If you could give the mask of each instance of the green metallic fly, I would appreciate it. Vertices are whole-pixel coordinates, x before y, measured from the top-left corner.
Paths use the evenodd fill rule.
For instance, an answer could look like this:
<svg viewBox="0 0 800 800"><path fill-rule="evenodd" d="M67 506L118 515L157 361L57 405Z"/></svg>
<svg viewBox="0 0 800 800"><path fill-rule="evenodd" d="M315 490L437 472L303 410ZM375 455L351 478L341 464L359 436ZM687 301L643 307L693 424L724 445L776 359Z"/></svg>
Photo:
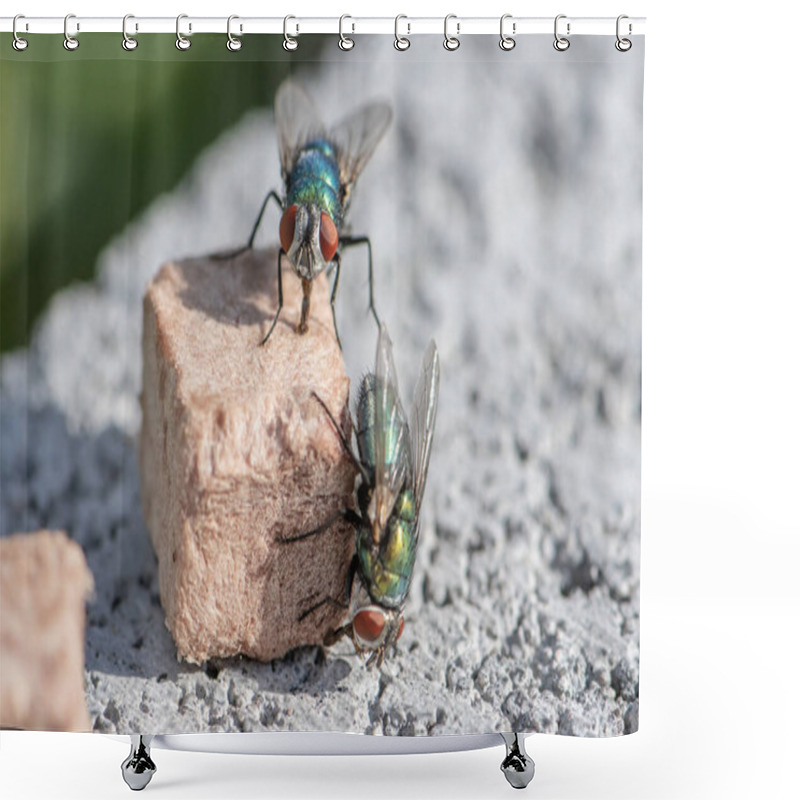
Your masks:
<svg viewBox="0 0 800 800"><path fill-rule="evenodd" d="M359 654L368 656L367 666L381 665L387 648L396 644L404 628L403 610L410 586L417 548L420 512L428 469L438 400L439 360L435 343L432 339L425 352L414 395L410 428L400 400L391 342L385 326L380 326L374 373L365 375L360 387L356 416L357 456L324 402L316 396L338 434L344 448L359 471L361 480L357 492L358 511L351 509L343 510L314 530L283 540L289 543L320 534L342 516L354 526L356 533L356 549L346 587L346 604L335 598L326 597L303 613L301 620L325 604L330 603L349 610L349 622L326 637L325 645L332 644L345 634L351 638Z"/></svg>
<svg viewBox="0 0 800 800"><path fill-rule="evenodd" d="M324 126L312 100L300 85L289 79L283 82L277 91L274 104L284 191L283 198L273 189L264 199L246 246L223 257L231 258L253 247L256 234L270 199L275 200L282 212L279 228L280 249L278 253L278 307L271 325L261 343L265 344L275 327L283 307L282 262L284 256L302 283L303 298L297 332L301 334L307 330L312 282L322 271L334 274L331 303L335 333L339 341L334 305L339 279L341 250L352 245L366 244L368 252L369 308L379 326L379 321L374 304L371 242L367 236L352 236L345 221L352 191L358 177L391 123L392 111L388 103L379 101L363 105L331 127Z"/></svg>

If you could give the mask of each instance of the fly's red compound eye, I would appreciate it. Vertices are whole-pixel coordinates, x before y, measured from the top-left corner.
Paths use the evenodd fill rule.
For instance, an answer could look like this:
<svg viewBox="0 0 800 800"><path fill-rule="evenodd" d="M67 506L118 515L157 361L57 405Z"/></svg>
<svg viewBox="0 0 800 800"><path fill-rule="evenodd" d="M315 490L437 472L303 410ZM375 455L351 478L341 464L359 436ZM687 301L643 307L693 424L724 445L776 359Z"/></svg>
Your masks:
<svg viewBox="0 0 800 800"><path fill-rule="evenodd" d="M358 612L353 619L353 628L359 639L369 643L377 642L382 636L385 623L385 619L384 615L381 611L374 609L365 609Z"/></svg>
<svg viewBox="0 0 800 800"><path fill-rule="evenodd" d="M397 635L396 639L400 640L399 639L402 635L404 628L404 618L401 616L399 620L399 623Z"/></svg>
<svg viewBox="0 0 800 800"><path fill-rule="evenodd" d="M326 262L330 262L333 258L338 248L338 233L335 224L329 215L323 212L320 216L319 234L320 240L320 250Z"/></svg>
<svg viewBox="0 0 800 800"><path fill-rule="evenodd" d="M294 238L296 217L298 209L297 205L292 205L283 213L279 227L279 233L281 245L284 252L288 253Z"/></svg>

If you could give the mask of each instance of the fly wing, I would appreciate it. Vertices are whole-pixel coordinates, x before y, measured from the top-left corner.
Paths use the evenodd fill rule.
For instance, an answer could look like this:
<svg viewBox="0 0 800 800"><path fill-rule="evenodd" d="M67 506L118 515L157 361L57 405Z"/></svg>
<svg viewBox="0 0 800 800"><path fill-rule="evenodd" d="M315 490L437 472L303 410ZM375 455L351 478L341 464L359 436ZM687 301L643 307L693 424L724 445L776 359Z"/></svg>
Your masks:
<svg viewBox="0 0 800 800"><path fill-rule="evenodd" d="M408 424L401 404L392 352L392 344L385 326L381 324L376 355L375 376L375 485L370 505L370 520L372 524L374 542L378 543L393 509L399 493L409 479L410 463L410 448Z"/></svg>
<svg viewBox="0 0 800 800"><path fill-rule="evenodd" d="M439 374L439 359L435 341L431 340L426 349L415 390L413 403L411 427L412 467L415 496L416 520L418 522L426 481L433 437L438 400ZM415 524L415 535L417 529Z"/></svg>
<svg viewBox="0 0 800 800"><path fill-rule="evenodd" d="M349 191L370 158L389 125L392 117L391 106L385 102L374 102L361 107L335 125L330 132L330 138L337 149L342 181L345 191L345 199L349 195Z"/></svg>
<svg viewBox="0 0 800 800"><path fill-rule="evenodd" d="M294 165L298 151L312 139L323 134L324 129L313 101L302 87L290 79L282 83L276 94L274 105L279 144L280 160L285 179Z"/></svg>

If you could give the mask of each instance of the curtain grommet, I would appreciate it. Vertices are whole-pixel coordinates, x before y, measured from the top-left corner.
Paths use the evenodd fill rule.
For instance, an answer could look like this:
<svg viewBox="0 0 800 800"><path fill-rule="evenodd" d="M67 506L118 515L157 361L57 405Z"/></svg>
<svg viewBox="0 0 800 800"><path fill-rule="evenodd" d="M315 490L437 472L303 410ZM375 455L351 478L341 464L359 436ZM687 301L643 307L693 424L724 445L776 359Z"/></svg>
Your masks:
<svg viewBox="0 0 800 800"><path fill-rule="evenodd" d="M456 36L451 36L448 31L448 27L450 19L457 19L456 14L447 14L444 20L444 39L443 44L444 48L450 52L457 50L460 46L460 41L458 37L460 30L460 22L456 22Z"/></svg>
<svg viewBox="0 0 800 800"><path fill-rule="evenodd" d="M620 52L628 52L632 47L631 39L622 37L620 32L621 26L621 20L630 18L626 15L619 15L616 21L616 37L615 48ZM628 24L628 35L631 35L632 31L632 26L630 22Z"/></svg>
<svg viewBox="0 0 800 800"><path fill-rule="evenodd" d="M77 18L75 14L67 14L64 19L64 40L63 45L66 50L73 51L79 47L79 42L77 38L70 35L68 30L69 20ZM79 23L76 23L76 31L80 31Z"/></svg>
<svg viewBox="0 0 800 800"><path fill-rule="evenodd" d="M282 45L285 51L292 52L298 49L299 43L297 38L293 37L288 34L288 26L289 20L296 20L296 17L292 15L288 15L284 18L283 29L284 40ZM299 32L299 26L296 24L296 32Z"/></svg>
<svg viewBox="0 0 800 800"><path fill-rule="evenodd" d="M339 39L338 46L343 51L348 51L352 50L355 44L354 39L344 35L343 28L343 24L346 19L352 19L351 15L345 14L339 18ZM351 22L351 33L354 33L355 29L355 24Z"/></svg>
<svg viewBox="0 0 800 800"><path fill-rule="evenodd" d="M399 36L399 21L402 19L407 19L407 15L401 14L396 16L395 21L395 37L394 46L397 51L406 51L410 47L411 43L409 38ZM407 34L410 35L410 23L407 23Z"/></svg>
<svg viewBox="0 0 800 800"><path fill-rule="evenodd" d="M25 15L19 14L14 16L12 26L12 32L13 36L12 43L13 48L18 52L22 52L26 50L29 44L28 40L19 36L17 30L17 22L21 19L25 19Z"/></svg>
<svg viewBox="0 0 800 800"><path fill-rule="evenodd" d="M122 40L121 45L123 49L129 52L135 50L138 46L138 40L127 33L127 23L129 19L135 19L134 15L130 14L126 14L123 18L122 25ZM138 30L138 23L134 29Z"/></svg>
<svg viewBox="0 0 800 800"><path fill-rule="evenodd" d="M181 32L180 27L181 20L188 18L188 14L179 14L176 19L176 48L181 51L187 51L191 45L191 40L183 35ZM189 30L191 33L191 22L189 25Z"/></svg>
<svg viewBox="0 0 800 800"><path fill-rule="evenodd" d="M567 38L570 34L571 30L571 26L570 22L567 22L566 31L566 36L562 36L559 32L559 21L568 17L564 14L560 14L555 17L554 24L554 41L553 45L556 50L560 52L565 52L570 46L570 40Z"/></svg>
<svg viewBox="0 0 800 800"><path fill-rule="evenodd" d="M513 19L512 14L503 14L500 19L500 35L499 48L506 52L513 50L516 45L516 41L514 35L516 32L516 23L512 21L512 34L510 35L506 34L504 28L505 21L508 19Z"/></svg>
<svg viewBox="0 0 800 800"><path fill-rule="evenodd" d="M227 26L227 40L226 47L231 52L237 52L242 49L243 44L242 40L232 34L231 27L232 20L240 19L237 15L232 15L228 17ZM242 28L240 24L240 33L242 32Z"/></svg>

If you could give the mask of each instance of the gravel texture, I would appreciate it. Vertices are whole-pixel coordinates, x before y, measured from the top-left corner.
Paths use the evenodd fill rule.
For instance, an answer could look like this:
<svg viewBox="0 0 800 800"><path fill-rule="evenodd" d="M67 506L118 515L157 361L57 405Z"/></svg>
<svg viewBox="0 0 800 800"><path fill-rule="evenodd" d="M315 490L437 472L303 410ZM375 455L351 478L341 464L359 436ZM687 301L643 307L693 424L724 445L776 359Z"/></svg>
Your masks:
<svg viewBox="0 0 800 800"><path fill-rule="evenodd" d="M509 54L499 50L496 37L468 37L456 53L446 53L437 37L419 37L407 53L395 52L388 39L361 37L351 54L330 45L321 65L300 65L299 73L325 110L345 110L372 96L387 96L396 119L357 188L350 216L355 233L370 232L375 252L377 306L393 337L401 386L409 399L425 342L435 335L441 356L441 394L417 563L400 648L379 670L367 671L344 642L329 650L301 648L277 663L232 659L197 667L179 664L158 597L156 560L142 521L135 450L139 423L141 300L146 282L163 262L243 243L263 195L280 180L272 114L259 109L237 122L201 157L179 188L159 199L115 239L101 257L95 284L71 287L54 298L27 351L7 355L0 366L2 532L63 527L84 549L97 586L87 628L86 687L94 730L119 733L277 730L337 730L392 734L475 733L509 729L593 736L618 735L638 728L641 351L641 118L643 45L619 55L608 37L576 38L568 52L556 54L548 37L525 39ZM353 384L372 359L377 330L366 313L365 252L346 251L336 313ZM258 241L268 245L278 231L273 208Z"/></svg>

